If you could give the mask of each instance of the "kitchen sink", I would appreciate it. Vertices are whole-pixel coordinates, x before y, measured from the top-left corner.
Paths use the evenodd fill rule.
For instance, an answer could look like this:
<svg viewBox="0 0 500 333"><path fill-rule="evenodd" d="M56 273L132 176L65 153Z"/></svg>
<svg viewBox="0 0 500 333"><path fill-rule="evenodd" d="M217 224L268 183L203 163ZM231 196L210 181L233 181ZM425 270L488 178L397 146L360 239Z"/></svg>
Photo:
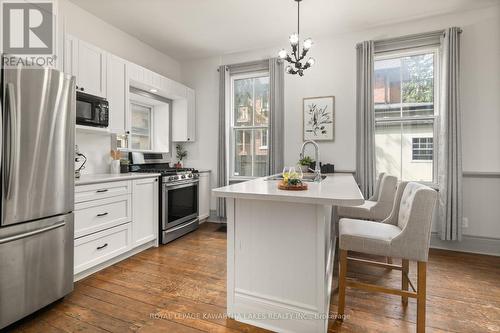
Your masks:
<svg viewBox="0 0 500 333"><path fill-rule="evenodd" d="M304 174L303 177L302 181L305 182L314 182L315 175L313 174ZM273 175L275 176L271 176L265 179L266 180L272 181L273 180L283 180L283 176L281 175ZM320 181L324 180L327 176L323 175L321 175L321 179Z"/></svg>

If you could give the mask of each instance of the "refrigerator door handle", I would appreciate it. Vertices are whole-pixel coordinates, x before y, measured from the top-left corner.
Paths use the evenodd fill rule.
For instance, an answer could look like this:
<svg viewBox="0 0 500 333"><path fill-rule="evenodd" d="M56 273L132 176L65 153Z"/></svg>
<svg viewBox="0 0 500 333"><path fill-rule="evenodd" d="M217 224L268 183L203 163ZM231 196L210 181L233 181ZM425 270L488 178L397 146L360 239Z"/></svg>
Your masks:
<svg viewBox="0 0 500 333"><path fill-rule="evenodd" d="M15 131L17 123L16 118L17 114L15 101L13 93L14 86L11 82L6 85L6 105L5 112L8 119L9 125L8 123L9 128L6 132L5 144L7 153L4 159L5 163L4 172L5 196L7 200L10 199L12 190L12 174L13 166L16 157L11 155L16 154L17 144L16 135Z"/></svg>
<svg viewBox="0 0 500 333"><path fill-rule="evenodd" d="M21 239L39 234L55 229L62 227L66 225L66 221L62 221L53 225L40 229L24 233L17 234L12 236L1 239L0 240L0 244L2 244L14 241Z"/></svg>

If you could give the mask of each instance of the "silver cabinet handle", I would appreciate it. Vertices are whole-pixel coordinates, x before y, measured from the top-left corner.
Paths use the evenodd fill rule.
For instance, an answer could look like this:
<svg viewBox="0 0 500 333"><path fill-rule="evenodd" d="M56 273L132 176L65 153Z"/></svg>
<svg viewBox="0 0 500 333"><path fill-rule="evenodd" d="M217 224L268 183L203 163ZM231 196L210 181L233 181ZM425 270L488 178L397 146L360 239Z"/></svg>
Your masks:
<svg viewBox="0 0 500 333"><path fill-rule="evenodd" d="M99 246L95 249L100 250L106 248L108 245L108 243L103 244L105 245Z"/></svg>
<svg viewBox="0 0 500 333"><path fill-rule="evenodd" d="M63 221L56 224L40 229L24 233L17 234L13 236L2 239L0 239L0 244L2 244L14 241L21 239L39 234L55 229L65 226L66 222Z"/></svg>
<svg viewBox="0 0 500 333"><path fill-rule="evenodd" d="M102 217L108 215L108 212L104 212L104 213L97 214L97 217Z"/></svg>

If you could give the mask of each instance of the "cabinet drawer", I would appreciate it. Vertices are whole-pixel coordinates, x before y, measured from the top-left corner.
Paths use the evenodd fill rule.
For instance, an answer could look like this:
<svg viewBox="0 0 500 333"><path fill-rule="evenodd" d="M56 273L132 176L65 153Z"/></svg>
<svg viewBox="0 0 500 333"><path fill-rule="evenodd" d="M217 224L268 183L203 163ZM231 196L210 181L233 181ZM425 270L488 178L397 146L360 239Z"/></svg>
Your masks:
<svg viewBox="0 0 500 333"><path fill-rule="evenodd" d="M131 224L127 223L110 229L83 237L75 240L75 250L74 254L75 262L74 273L77 274L83 271L113 258L125 252L129 249L131 240Z"/></svg>
<svg viewBox="0 0 500 333"><path fill-rule="evenodd" d="M75 238L77 238L93 233L131 221L131 194L96 200L75 204Z"/></svg>
<svg viewBox="0 0 500 333"><path fill-rule="evenodd" d="M75 186L75 203L77 203L111 197L120 195L129 194L131 193L131 181L119 181L115 182L109 182L94 184Z"/></svg>

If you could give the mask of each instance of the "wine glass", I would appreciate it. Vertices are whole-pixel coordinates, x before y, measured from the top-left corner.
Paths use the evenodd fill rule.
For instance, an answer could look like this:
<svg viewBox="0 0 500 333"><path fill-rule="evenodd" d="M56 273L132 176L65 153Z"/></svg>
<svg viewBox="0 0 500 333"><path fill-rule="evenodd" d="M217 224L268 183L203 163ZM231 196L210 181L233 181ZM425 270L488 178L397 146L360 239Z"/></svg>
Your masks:
<svg viewBox="0 0 500 333"><path fill-rule="evenodd" d="M290 168L286 166L283 168L282 175L284 179L287 179L289 176L290 172Z"/></svg>
<svg viewBox="0 0 500 333"><path fill-rule="evenodd" d="M299 164L296 169L297 178L301 180L303 179L303 172L301 167L300 166Z"/></svg>
<svg viewBox="0 0 500 333"><path fill-rule="evenodd" d="M293 179L297 178L297 175L295 167L290 167L289 170L289 178L292 179Z"/></svg>

